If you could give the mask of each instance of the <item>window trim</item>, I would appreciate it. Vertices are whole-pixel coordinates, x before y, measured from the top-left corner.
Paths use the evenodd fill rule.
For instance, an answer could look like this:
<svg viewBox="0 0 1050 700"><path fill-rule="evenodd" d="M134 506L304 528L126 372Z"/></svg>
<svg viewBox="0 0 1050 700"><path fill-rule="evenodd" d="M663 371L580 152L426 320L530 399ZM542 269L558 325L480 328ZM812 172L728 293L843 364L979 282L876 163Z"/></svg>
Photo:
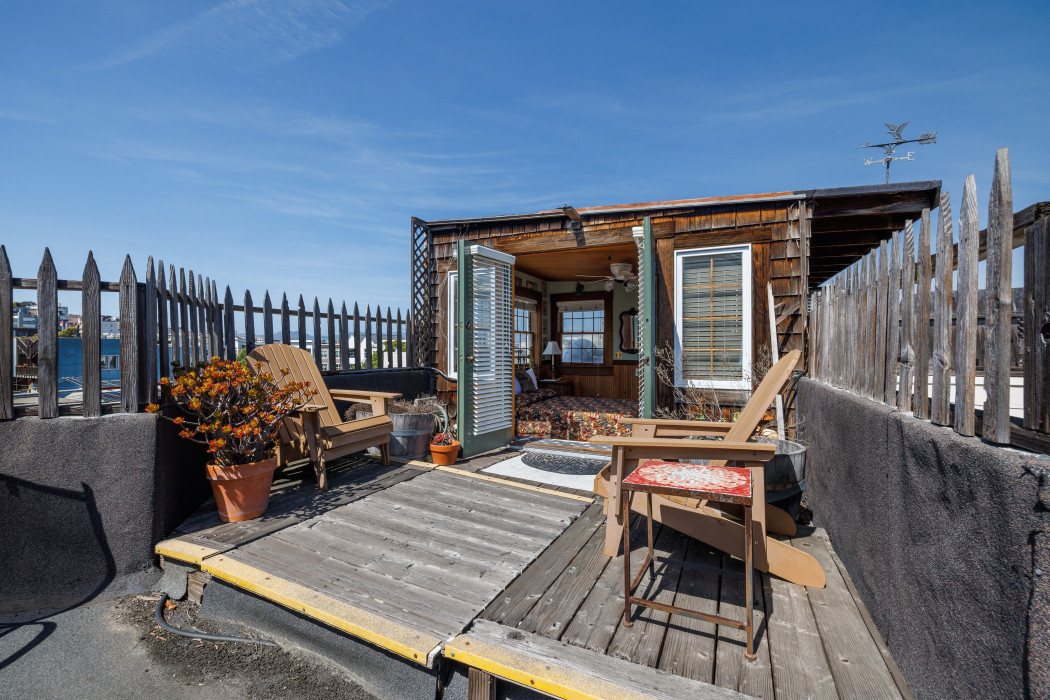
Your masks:
<svg viewBox="0 0 1050 700"><path fill-rule="evenodd" d="M598 300L604 302L603 359L603 363L573 363L563 362L558 358L558 368L573 369L612 367L613 363L613 335L612 330L613 292L586 292L579 294L572 292L550 295L550 306L553 317L554 335L560 347L564 348L562 337L562 326L558 306L558 302L585 301L591 301Z"/></svg>
<svg viewBox="0 0 1050 700"><path fill-rule="evenodd" d="M752 298L753 289L752 244L731 245L675 250L675 264L674 339L675 361L674 373L675 385L680 387L745 390L751 390L752 332L753 317ZM741 379L729 379L687 380L682 376L684 367L682 334L683 284L682 264L686 257L705 257L726 253L739 253L742 259L742 309L743 313Z"/></svg>

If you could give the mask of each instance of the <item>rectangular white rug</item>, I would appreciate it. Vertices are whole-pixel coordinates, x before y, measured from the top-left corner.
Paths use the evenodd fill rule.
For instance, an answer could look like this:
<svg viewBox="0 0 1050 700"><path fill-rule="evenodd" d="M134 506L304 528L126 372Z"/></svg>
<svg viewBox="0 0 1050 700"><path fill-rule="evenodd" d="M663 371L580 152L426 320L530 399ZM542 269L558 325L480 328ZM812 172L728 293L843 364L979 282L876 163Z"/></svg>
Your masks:
<svg viewBox="0 0 1050 700"><path fill-rule="evenodd" d="M481 471L491 474L514 477L551 485L562 486L592 492L594 476L608 460L604 459L582 459L576 455L545 453L547 463L546 468L541 469L527 464L523 460L530 453L524 453L495 464ZM579 473L579 465L584 463L592 468L585 470L593 473ZM564 461L567 470L562 471L556 470L559 461ZM578 468L573 469L570 464ZM565 473L573 471L578 473Z"/></svg>

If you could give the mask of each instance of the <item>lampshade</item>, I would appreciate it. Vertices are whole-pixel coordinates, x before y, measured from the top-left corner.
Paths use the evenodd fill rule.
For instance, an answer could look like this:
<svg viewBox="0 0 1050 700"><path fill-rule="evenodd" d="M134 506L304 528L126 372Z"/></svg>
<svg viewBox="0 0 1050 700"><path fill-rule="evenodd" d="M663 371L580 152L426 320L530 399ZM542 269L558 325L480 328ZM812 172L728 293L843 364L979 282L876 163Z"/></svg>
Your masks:
<svg viewBox="0 0 1050 700"><path fill-rule="evenodd" d="M544 355L560 355L562 351L557 342L552 340L553 341L549 341L546 347L541 354Z"/></svg>

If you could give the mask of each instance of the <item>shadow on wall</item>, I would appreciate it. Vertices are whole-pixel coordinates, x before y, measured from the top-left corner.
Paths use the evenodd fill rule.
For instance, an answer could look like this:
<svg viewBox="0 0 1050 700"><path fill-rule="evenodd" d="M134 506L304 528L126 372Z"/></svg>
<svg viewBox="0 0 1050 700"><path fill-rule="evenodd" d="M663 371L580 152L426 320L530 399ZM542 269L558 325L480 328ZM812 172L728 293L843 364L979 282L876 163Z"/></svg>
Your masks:
<svg viewBox="0 0 1050 700"><path fill-rule="evenodd" d="M117 577L117 567L109 546L93 491L88 484L82 482L80 491L43 486L12 476L0 474L0 489L5 495L3 512L0 516L0 526L5 533L18 532L12 523L20 522L36 529L40 536L62 543L61 549L77 555L74 562L67 557L57 556L54 549L29 546L26 541L9 536L0 539L0 561L6 563L18 561L21 567L31 567L36 577L46 580L64 582L63 590L32 599L34 607L70 609L88 602L97 596ZM55 630L55 624L39 618L15 623L0 622L0 637L28 624L40 624L40 632L16 652L0 660L0 671L27 653L50 635ZM21 609L25 604L0 602L0 613L10 612L10 608ZM62 517L39 519L40 511L58 514ZM9 569L5 577L18 576L18 572Z"/></svg>

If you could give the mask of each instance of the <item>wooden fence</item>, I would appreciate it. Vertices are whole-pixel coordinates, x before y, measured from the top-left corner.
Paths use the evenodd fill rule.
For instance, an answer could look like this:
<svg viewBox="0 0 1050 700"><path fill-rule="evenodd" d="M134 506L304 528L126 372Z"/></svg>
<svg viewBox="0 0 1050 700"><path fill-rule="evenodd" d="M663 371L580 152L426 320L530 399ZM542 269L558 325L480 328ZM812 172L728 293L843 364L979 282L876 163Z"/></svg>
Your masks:
<svg viewBox="0 0 1050 700"><path fill-rule="evenodd" d="M809 373L815 378L899 408L970 437L979 433L988 441L1047 452L1050 445L1050 275L1050 207L1045 202L1013 213L1008 150L1000 149L996 155L986 232L979 231L976 183L973 174L965 179L961 208L959 242L954 246L949 193L942 191L934 252L931 256L931 211L922 211L917 240L913 223L816 291L811 297ZM1024 376L1024 414L1021 427L1010 421L1009 402L1011 367ZM1019 310L1012 281L1012 249L1024 245L1024 286ZM976 373L981 367L986 398L980 417L975 412ZM978 291L978 262L986 259L986 289ZM950 393L952 374L956 383L955 402Z"/></svg>
<svg viewBox="0 0 1050 700"><path fill-rule="evenodd" d="M0 421L31 414L46 419L62 415L93 417L112 412L135 412L159 397L158 373L169 372L173 361L188 365L216 356L234 360L237 352L237 313L244 328L244 346L249 351L257 345L256 314L262 314L262 342L292 344L292 316L296 318L297 344L304 349L311 345L314 360L323 371L402 368L411 356L411 317L368 305L363 316L356 302L351 313L343 301L338 313L331 298L323 312L317 297L308 311L301 294L296 308L291 310L286 293L276 309L267 291L262 307L255 306L249 291L245 291L242 304L236 304L229 285L220 299L216 282L184 268L155 264L151 256L146 265L145 282L139 282L130 257L126 256L119 282L101 281L91 252L80 280L59 279L50 253L46 248L36 278L14 277L4 246L0 245ZM13 289L37 290L37 405L13 401ZM59 289L82 292L82 402L59 404L57 293ZM103 404L100 376L101 294L119 294L120 406ZM322 361L322 338L327 338L327 362ZM308 332L312 330L313 343L308 343Z"/></svg>

